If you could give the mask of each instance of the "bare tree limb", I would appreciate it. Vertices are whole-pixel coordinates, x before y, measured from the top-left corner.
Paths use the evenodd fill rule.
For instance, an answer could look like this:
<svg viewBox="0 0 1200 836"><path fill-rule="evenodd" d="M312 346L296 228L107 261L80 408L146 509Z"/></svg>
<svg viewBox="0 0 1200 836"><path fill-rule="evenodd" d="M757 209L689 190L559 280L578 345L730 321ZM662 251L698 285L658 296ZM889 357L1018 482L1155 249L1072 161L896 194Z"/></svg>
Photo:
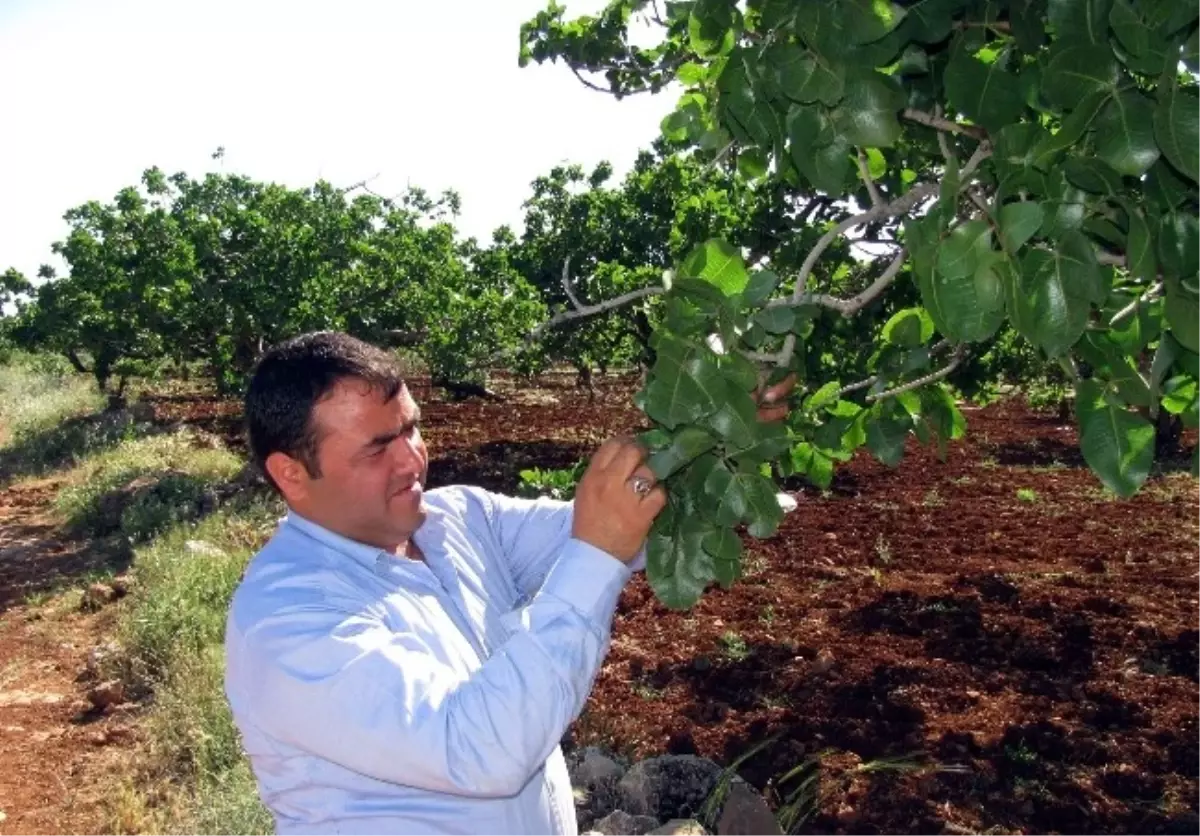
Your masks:
<svg viewBox="0 0 1200 836"><path fill-rule="evenodd" d="M561 282L565 292L569 300L576 310L584 309L584 305L580 302L573 289L569 273L570 256L568 256L564 261L563 269L561 277Z"/></svg>
<svg viewBox="0 0 1200 836"><path fill-rule="evenodd" d="M608 300L592 305L587 305L560 313L533 329L526 338L527 343L536 340L546 331L568 321L595 316L624 306L640 299L664 293L664 288L657 286L649 286L634 290Z"/></svg>
<svg viewBox="0 0 1200 836"><path fill-rule="evenodd" d="M847 394L871 387L880 380L879 375L873 375L865 379L845 386L839 389L837 396L839 398ZM951 345L948 340L943 339L930 348L930 357L932 357Z"/></svg>
<svg viewBox="0 0 1200 836"><path fill-rule="evenodd" d="M882 197L870 173L868 162L864 153L859 148L856 160L860 174L868 192L873 207L878 207L886 203Z"/></svg>
<svg viewBox="0 0 1200 836"><path fill-rule="evenodd" d="M941 131L968 136L978 140L983 141L987 139L987 132L982 128L977 126L958 123L938 115L932 114L918 109L908 108L903 111L901 115L906 119Z"/></svg>
<svg viewBox="0 0 1200 836"><path fill-rule="evenodd" d="M1113 315L1109 322L1109 327L1113 327L1127 317L1136 311L1141 305L1153 300L1159 296L1163 290L1164 286L1163 282L1157 282L1143 293L1126 306Z"/></svg>
<svg viewBox="0 0 1200 836"><path fill-rule="evenodd" d="M906 250L901 249L888 266L867 288L849 299L844 299L827 294L806 293L788 298L772 300L766 307L784 306L815 305L837 311L847 317L854 315L880 295L894 280L904 265L908 254Z"/></svg>
<svg viewBox="0 0 1200 836"><path fill-rule="evenodd" d="M940 370L904 384L874 395L868 395L867 402L874 402L922 387L928 384L945 378L957 368L967 356L969 352L967 344L964 343L958 346L948 364Z"/></svg>

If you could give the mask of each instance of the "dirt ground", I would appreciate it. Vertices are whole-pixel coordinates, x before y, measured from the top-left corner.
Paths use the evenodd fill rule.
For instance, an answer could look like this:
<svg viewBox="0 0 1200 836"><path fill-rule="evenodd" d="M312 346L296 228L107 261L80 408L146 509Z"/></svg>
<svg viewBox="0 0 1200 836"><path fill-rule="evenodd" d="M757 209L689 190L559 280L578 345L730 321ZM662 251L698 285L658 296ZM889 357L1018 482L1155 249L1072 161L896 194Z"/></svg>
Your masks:
<svg viewBox="0 0 1200 836"><path fill-rule="evenodd" d="M134 742L137 732L128 712L101 715L85 697L98 683L93 675L97 648L103 648L112 629L111 611L87 612L80 607L81 595L62 593L90 570L113 563L112 551L62 536L59 522L46 510L59 481L45 478L0 490L0 833L92 833L105 831L110 802L116 789L111 782L113 764Z"/></svg>
<svg viewBox="0 0 1200 836"><path fill-rule="evenodd" d="M1198 501L1196 482L1180 472L1156 475L1133 501L1113 500L1083 465L1073 427L1011 401L966 411L969 437L952 445L947 463L913 443L903 463L893 471L864 453L839 471L829 492L789 483L799 506L767 542L746 537L745 577L729 591L713 590L689 613L672 612L656 602L643 578L634 579L620 600L612 648L587 707L569 734L568 745L600 744L633 757L694 752L728 763L755 750L738 770L776 805L799 799L798 832L1198 832ZM94 831L103 760L133 737L119 716L98 726L77 710L88 649L104 641L103 614L40 615L23 602L55 569L71 576L95 558L85 545L66 540L45 513L52 482L0 491L0 811L0 833ZM640 429L629 380L602 379L593 400L563 376L530 390L499 383L508 400L456 402L416 382L434 485L462 481L512 493L522 468L571 466L609 436ZM152 398L157 422L187 421L242 446L237 404L177 392Z"/></svg>

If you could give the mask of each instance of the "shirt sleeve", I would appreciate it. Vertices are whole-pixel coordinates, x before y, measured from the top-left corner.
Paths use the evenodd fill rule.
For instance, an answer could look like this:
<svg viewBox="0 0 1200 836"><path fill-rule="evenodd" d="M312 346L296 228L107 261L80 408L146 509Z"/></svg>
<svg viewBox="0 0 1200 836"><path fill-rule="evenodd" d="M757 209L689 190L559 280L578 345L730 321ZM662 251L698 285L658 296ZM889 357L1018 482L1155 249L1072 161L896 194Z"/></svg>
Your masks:
<svg viewBox="0 0 1200 836"><path fill-rule="evenodd" d="M430 647L430 631L396 630L367 609L332 604L315 586L277 606L230 645L231 663L240 671L237 703L259 728L280 742L377 779L435 791L469 796L506 797L517 794L540 768L583 707L608 646L612 614L630 570L610 556L578 540L568 539L530 604L506 616L510 637L469 677L443 663Z"/></svg>
<svg viewBox="0 0 1200 836"><path fill-rule="evenodd" d="M538 588L561 552L564 543L571 538L574 505L572 501L518 498L487 492L486 499L490 507L490 522L516 584L523 594L530 595ZM635 559L627 565L631 572L644 570L646 561L644 546Z"/></svg>

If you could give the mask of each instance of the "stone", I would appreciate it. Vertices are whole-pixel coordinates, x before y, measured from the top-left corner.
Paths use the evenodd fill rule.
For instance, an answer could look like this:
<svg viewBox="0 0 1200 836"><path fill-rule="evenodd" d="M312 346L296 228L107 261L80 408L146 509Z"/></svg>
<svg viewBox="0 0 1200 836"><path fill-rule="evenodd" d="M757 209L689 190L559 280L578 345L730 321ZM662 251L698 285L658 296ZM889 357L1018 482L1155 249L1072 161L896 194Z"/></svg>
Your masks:
<svg viewBox="0 0 1200 836"><path fill-rule="evenodd" d="M103 583L97 582L90 585L85 592L82 599L81 606L84 610L97 610L117 599L118 595L112 587Z"/></svg>
<svg viewBox="0 0 1200 836"><path fill-rule="evenodd" d="M615 810L593 824L593 831L608 836L639 836L655 830L659 825L659 821L653 817L632 815L622 810Z"/></svg>
<svg viewBox="0 0 1200 836"><path fill-rule="evenodd" d="M577 821L581 829L589 828L594 821L605 816L617 807L617 786L625 771L623 766L596 747L587 747L568 758L568 770L574 794Z"/></svg>
<svg viewBox="0 0 1200 836"><path fill-rule="evenodd" d="M783 831L764 798L750 785L740 778L735 778L730 784L715 831L720 836L745 836L749 834L768 834L772 836L782 836Z"/></svg>
<svg viewBox="0 0 1200 836"><path fill-rule="evenodd" d="M113 706L126 702L124 685L118 680L110 680L100 684L88 691L87 698L95 709L102 711L109 706Z"/></svg>
<svg viewBox="0 0 1200 836"><path fill-rule="evenodd" d="M667 755L647 759L628 770L617 786L619 801L617 807L633 814L653 816L661 821L698 815L714 789L722 772L722 768L709 759L691 755Z"/></svg>
<svg viewBox="0 0 1200 836"><path fill-rule="evenodd" d="M822 649L818 654L812 665L812 669L813 673L820 675L827 673L835 666L835 659L831 651L827 649Z"/></svg>
<svg viewBox="0 0 1200 836"><path fill-rule="evenodd" d="M648 832L649 834L669 836L707 836L708 832L699 822L693 819L672 819L662 826Z"/></svg>

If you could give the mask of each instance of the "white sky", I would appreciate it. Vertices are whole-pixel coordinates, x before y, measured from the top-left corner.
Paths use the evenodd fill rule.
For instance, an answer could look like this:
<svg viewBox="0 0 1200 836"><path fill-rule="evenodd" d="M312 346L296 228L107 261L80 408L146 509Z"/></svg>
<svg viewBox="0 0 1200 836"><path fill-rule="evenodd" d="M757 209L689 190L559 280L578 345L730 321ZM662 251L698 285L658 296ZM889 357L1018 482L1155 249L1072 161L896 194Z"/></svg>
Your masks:
<svg viewBox="0 0 1200 836"><path fill-rule="evenodd" d="M169 173L223 170L299 187L323 178L345 186L378 174L373 190L394 195L410 183L433 192L454 187L464 199L459 231L487 243L494 228L508 222L518 233L530 182L562 160L590 166L607 158L621 175L658 133L659 120L674 106L676 91L617 100L583 88L563 64L517 68L519 25L546 5L546 0L473 0L452 2L390 0L0 0L0 272L13 265L32 279L40 263L60 265L49 246L66 233L63 212L89 199L109 201L120 187L137 183L143 170L155 164ZM567 17L598 10L604 0L570 0ZM219 145L227 149L223 165L210 157Z"/></svg>

